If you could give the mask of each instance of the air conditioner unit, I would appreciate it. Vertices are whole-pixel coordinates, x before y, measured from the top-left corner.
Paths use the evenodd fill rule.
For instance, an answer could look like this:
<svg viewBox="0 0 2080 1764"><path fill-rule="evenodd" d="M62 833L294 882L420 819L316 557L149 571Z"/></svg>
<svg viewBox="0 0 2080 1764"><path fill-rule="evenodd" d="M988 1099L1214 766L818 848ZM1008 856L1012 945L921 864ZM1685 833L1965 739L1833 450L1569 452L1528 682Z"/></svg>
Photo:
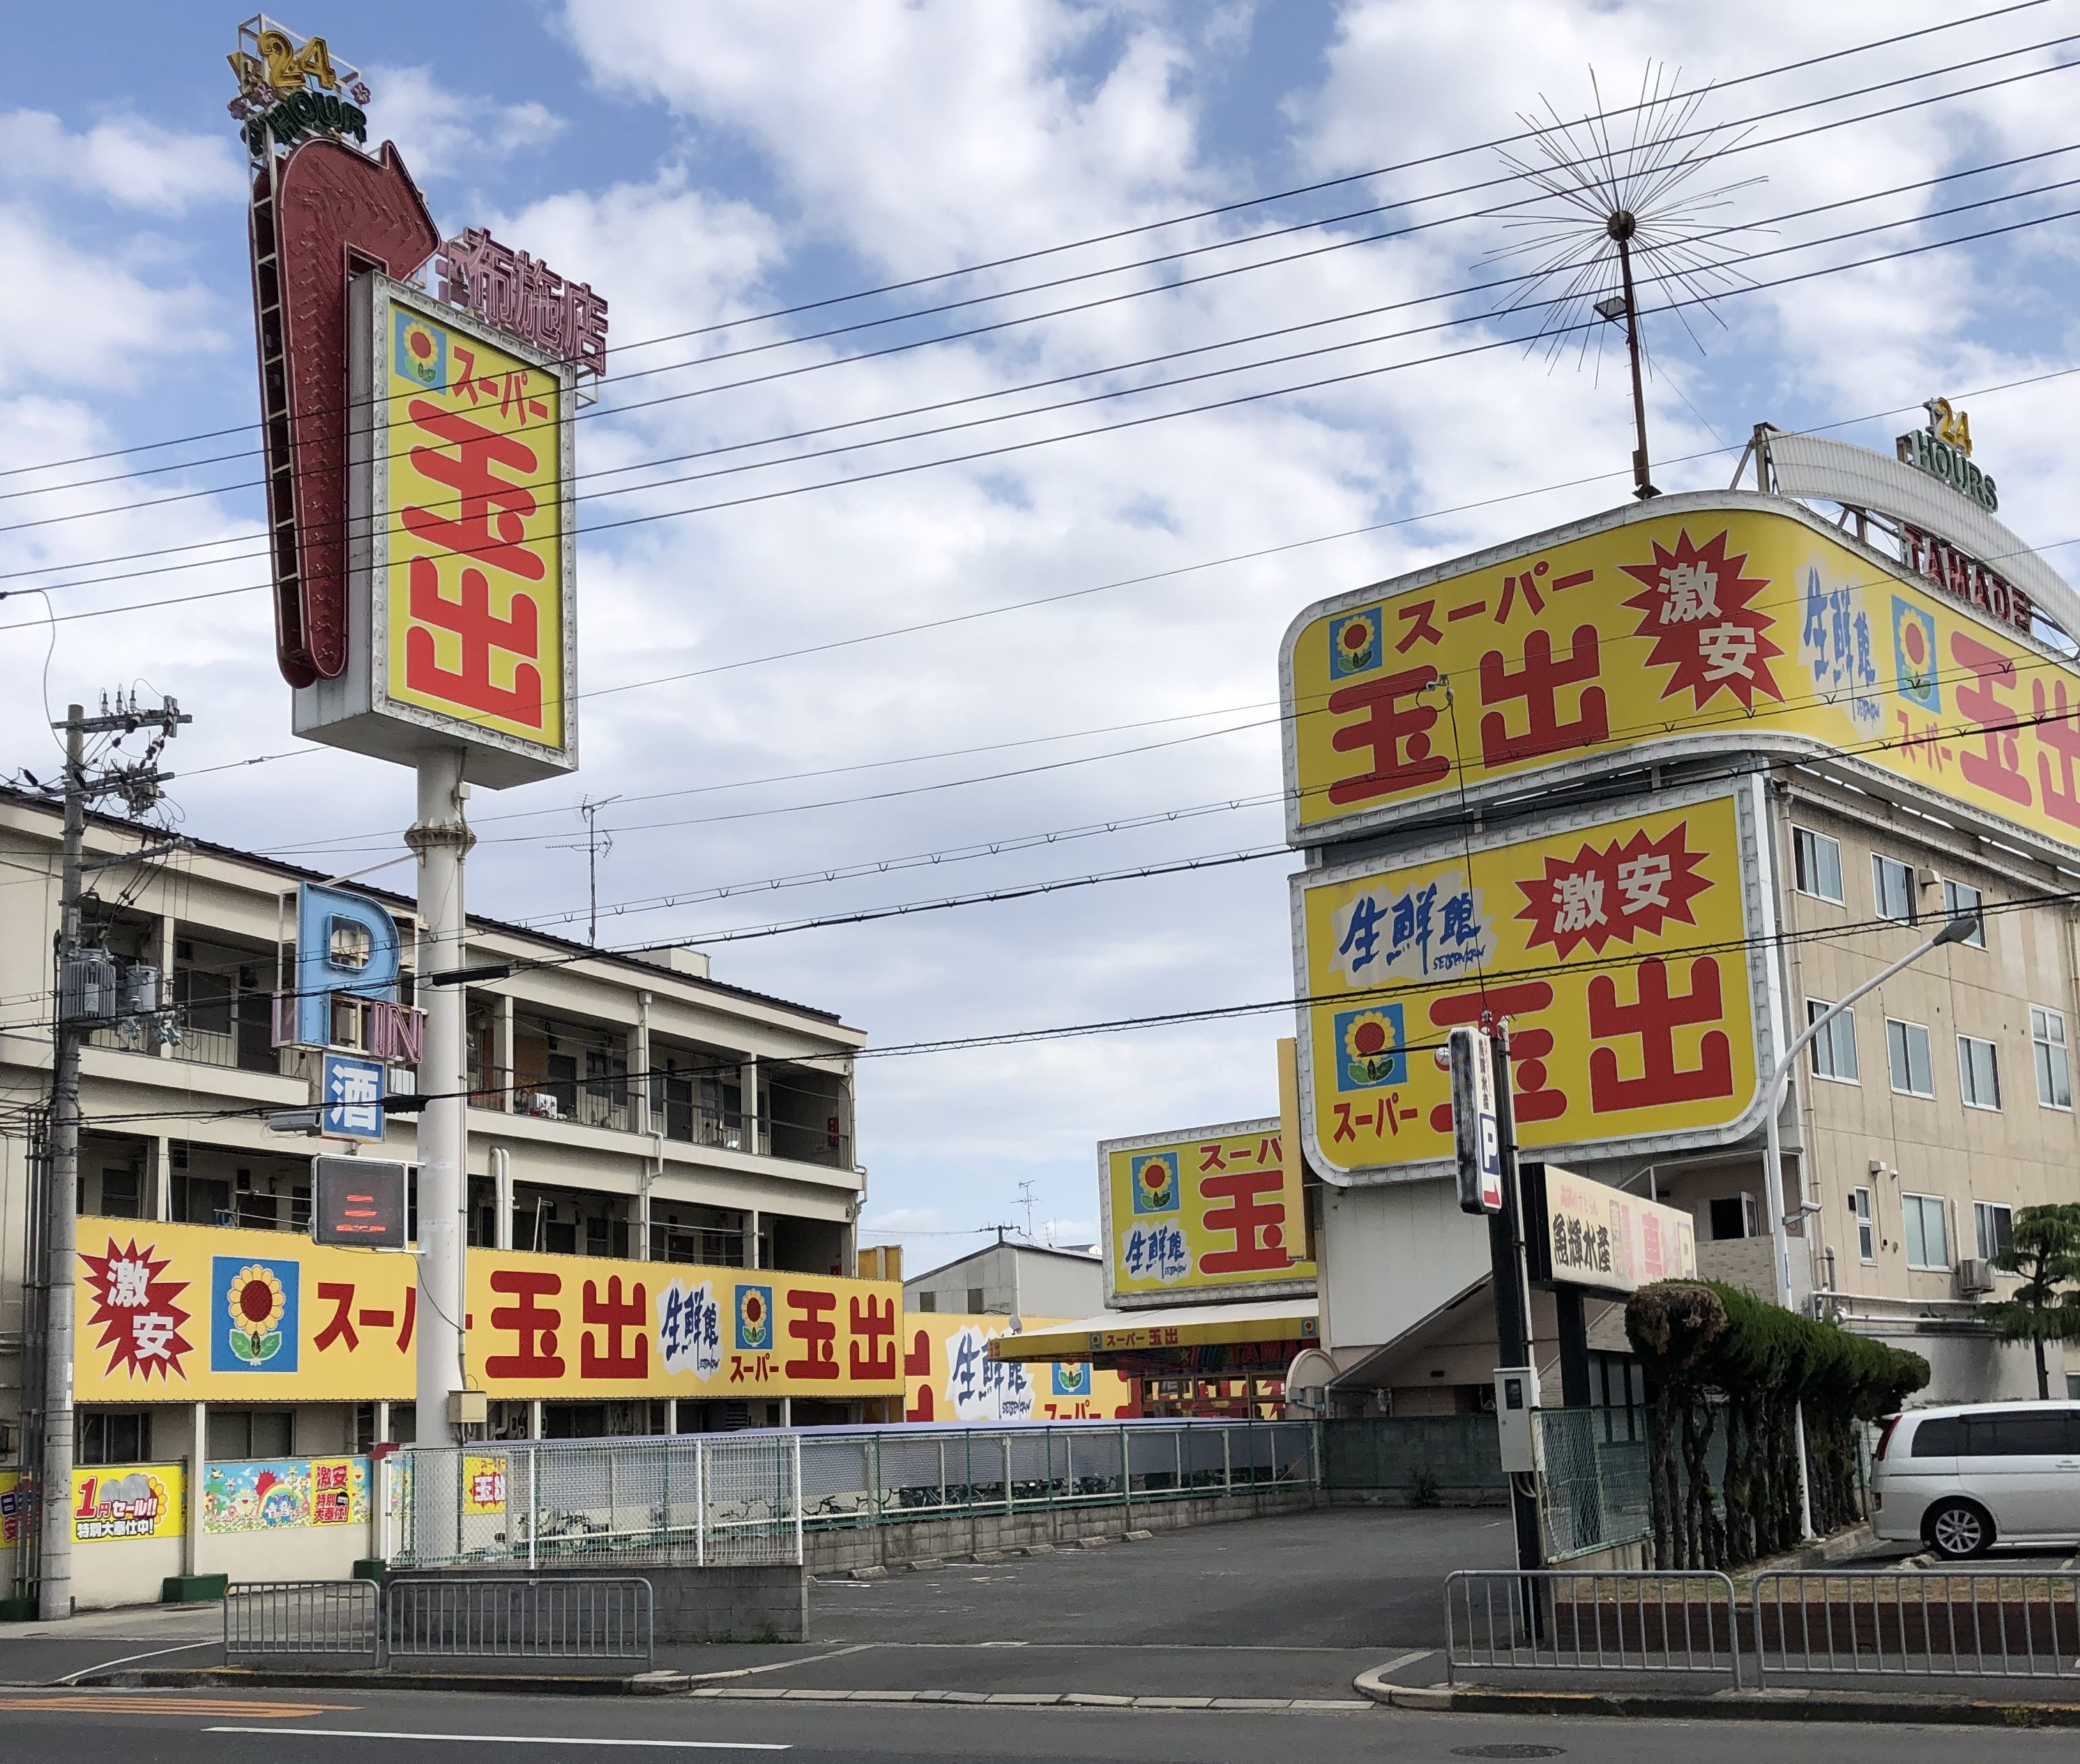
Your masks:
<svg viewBox="0 0 2080 1764"><path fill-rule="evenodd" d="M1967 1297L1977 1296L1994 1291L1994 1286L1993 1273L1988 1261L1978 1258L1963 1258L1958 1262L1956 1272L1957 1284L1960 1293Z"/></svg>
<svg viewBox="0 0 2080 1764"><path fill-rule="evenodd" d="M521 1102L522 1112L528 1116L551 1120L560 1119L560 1108L558 1097L552 1093L533 1092L524 1095Z"/></svg>

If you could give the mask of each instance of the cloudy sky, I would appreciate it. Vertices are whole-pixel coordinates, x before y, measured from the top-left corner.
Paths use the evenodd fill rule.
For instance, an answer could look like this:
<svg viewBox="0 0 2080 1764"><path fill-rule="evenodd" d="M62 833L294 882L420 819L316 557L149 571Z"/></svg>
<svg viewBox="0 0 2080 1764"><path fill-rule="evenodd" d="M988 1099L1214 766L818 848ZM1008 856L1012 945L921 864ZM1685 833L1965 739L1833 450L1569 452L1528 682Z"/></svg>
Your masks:
<svg viewBox="0 0 2080 1764"><path fill-rule="evenodd" d="M1575 0L1076 5L1061 0L614 0L359 4L284 19L367 69L372 138L395 140L446 232L484 224L611 300L614 371L581 433L581 626L582 774L477 800L472 905L583 935L580 797L610 795L602 941L633 944L1277 846L1276 643L1312 600L1616 504L1632 442L1621 371L1511 346L1533 327L1468 287L1522 268L1497 141L1544 99L1567 117L1630 101L1655 64L1737 145L1695 186L1742 183L1716 211L1755 284L1696 321L1701 356L1672 317L1651 320L1650 429L1664 489L1723 484L1754 422L1815 425L1883 448L1924 396L1965 393L2007 517L2065 568L2073 379L1981 392L2080 363L2070 298L2080 195L2080 0L1991 9L1922 3L1591 4ZM0 94L0 767L48 763L44 706L138 682L191 709L174 794L190 832L343 871L396 853L413 798L406 773L294 741L255 562L254 375L241 157L227 111L233 13L184 1L113 0L87 61L65 8L10 14ZM834 1009L886 1045L1273 1000L1291 991L1283 856L918 917L717 945L717 976ZM858 1112L870 1232L937 1261L978 1226L1025 1217L1066 1242L1095 1235L1097 1139L1272 1112L1276 1012L862 1063ZM665 909L660 897L935 855L941 860ZM1816 277L1805 273L1998 228L2000 234Z"/></svg>

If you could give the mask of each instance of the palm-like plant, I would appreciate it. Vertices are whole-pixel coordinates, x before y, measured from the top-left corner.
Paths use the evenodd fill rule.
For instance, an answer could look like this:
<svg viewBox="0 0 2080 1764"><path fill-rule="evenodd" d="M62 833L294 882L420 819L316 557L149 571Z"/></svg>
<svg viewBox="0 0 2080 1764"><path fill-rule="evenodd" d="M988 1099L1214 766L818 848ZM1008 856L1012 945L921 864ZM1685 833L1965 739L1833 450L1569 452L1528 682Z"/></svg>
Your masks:
<svg viewBox="0 0 2080 1764"><path fill-rule="evenodd" d="M1986 1308L2001 1340L2028 1341L2033 1345L2040 1400L2048 1400L2050 1395L2044 1343L2080 1341L2080 1203L2023 1208L2014 1216L2010 1247L1992 1259L1994 1267L2021 1277L2010 1298Z"/></svg>

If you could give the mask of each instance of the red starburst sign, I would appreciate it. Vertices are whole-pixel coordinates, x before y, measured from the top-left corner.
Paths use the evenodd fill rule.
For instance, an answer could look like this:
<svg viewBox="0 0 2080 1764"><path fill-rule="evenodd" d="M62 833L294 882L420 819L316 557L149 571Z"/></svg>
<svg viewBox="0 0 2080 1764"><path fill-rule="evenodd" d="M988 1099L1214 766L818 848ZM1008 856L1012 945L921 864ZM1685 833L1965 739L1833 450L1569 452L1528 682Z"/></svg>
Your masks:
<svg viewBox="0 0 2080 1764"><path fill-rule="evenodd" d="M1645 588L1624 602L1642 614L1634 635L1653 640L1650 664L1673 669L1660 694L1667 699L1687 689L1700 710L1723 690L1751 712L1759 696L1781 702L1783 695L1768 664L1784 652L1768 636L1769 614L1753 604L1756 594L1770 585L1768 577L1746 578L1747 553L1727 555L1728 531L1722 530L1700 545L1694 543L1685 527L1672 550L1654 539L1653 563L1621 566Z"/></svg>
<svg viewBox="0 0 2080 1764"><path fill-rule="evenodd" d="M111 1376L120 1368L143 1379L185 1377L180 1360L192 1347L180 1331L191 1314L178 1302L190 1282L163 1278L171 1258L156 1258L154 1245L139 1248L134 1238L122 1248L111 1236L104 1255L80 1254L96 1309L88 1326L101 1328L99 1346L109 1352L106 1371Z"/></svg>
<svg viewBox="0 0 2080 1764"><path fill-rule="evenodd" d="M1527 947L1550 945L1561 958L1584 944L1598 954L1612 941L1632 945L1638 934L1657 935L1667 922L1696 924L1689 903L1713 884L1698 871L1705 854L1687 848L1688 823L1684 820L1655 840L1642 829L1602 847L1585 843L1570 857L1545 856L1542 877L1516 883L1527 903L1515 916L1533 925Z"/></svg>

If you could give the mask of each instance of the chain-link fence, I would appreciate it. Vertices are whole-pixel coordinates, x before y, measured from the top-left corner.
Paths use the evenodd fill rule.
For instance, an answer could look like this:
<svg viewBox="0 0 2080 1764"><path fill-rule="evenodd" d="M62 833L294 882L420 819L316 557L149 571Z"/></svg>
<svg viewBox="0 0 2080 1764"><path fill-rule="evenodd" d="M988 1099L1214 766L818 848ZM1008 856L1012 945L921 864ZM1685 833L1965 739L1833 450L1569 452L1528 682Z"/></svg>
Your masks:
<svg viewBox="0 0 2080 1764"><path fill-rule="evenodd" d="M581 1557L709 1565L800 1562L803 1531L1096 1505L1125 1506L1198 1496L1319 1486L1319 1435L1313 1423L1204 1420L1025 1424L988 1428L937 1424L409 1448L383 1461L385 1557L400 1567L508 1561L544 1567Z"/></svg>
<svg viewBox="0 0 2080 1764"><path fill-rule="evenodd" d="M1540 1507L1545 1559L1550 1563L1637 1540L1650 1534L1646 1414L1617 1408L1539 1410L1535 1414L1540 1464Z"/></svg>

